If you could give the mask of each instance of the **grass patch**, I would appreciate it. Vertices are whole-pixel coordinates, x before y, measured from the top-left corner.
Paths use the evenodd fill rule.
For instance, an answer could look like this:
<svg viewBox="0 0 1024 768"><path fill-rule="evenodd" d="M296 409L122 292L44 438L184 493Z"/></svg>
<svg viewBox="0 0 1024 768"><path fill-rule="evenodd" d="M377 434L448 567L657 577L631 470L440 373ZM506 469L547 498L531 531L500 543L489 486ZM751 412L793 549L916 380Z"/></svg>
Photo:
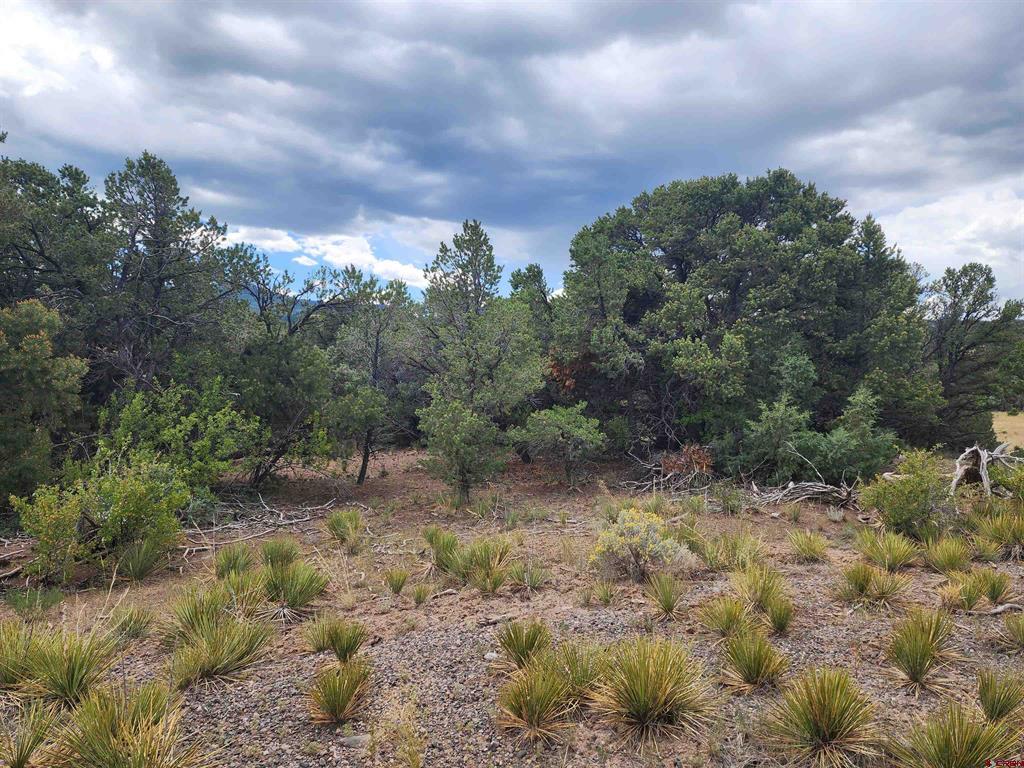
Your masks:
<svg viewBox="0 0 1024 768"><path fill-rule="evenodd" d="M5 600L12 610L25 621L32 622L38 621L45 617L46 613L63 600L63 593L59 590L54 588L34 587L36 588L16 589L9 590L5 595Z"/></svg>
<svg viewBox="0 0 1024 768"><path fill-rule="evenodd" d="M937 572L945 574L956 571L963 571L969 568L972 557L972 549L966 540L960 537L948 536L936 540L925 546L923 554L923 559L926 565Z"/></svg>
<svg viewBox="0 0 1024 768"><path fill-rule="evenodd" d="M393 568L385 571L383 578L385 584L391 593L397 596L401 594L409 577L409 571L402 568Z"/></svg>
<svg viewBox="0 0 1024 768"><path fill-rule="evenodd" d="M79 704L102 679L113 663L117 645L116 638L109 634L97 631L81 634L68 631L60 631L37 638L27 659L28 679L25 684L27 691L38 698L61 707L72 708Z"/></svg>
<svg viewBox="0 0 1024 768"><path fill-rule="evenodd" d="M1004 625L999 637L1000 643L1012 653L1024 653L1024 614L1008 614L1004 620Z"/></svg>
<svg viewBox="0 0 1024 768"><path fill-rule="evenodd" d="M288 537L274 537L263 542L260 549L261 560L265 566L280 568L290 565L298 560L301 555L301 548L295 539Z"/></svg>
<svg viewBox="0 0 1024 768"><path fill-rule="evenodd" d="M726 638L738 633L752 631L752 621L749 607L747 603L735 597L729 596L720 596L713 599L704 604L698 612L698 617L705 627L719 635Z"/></svg>
<svg viewBox="0 0 1024 768"><path fill-rule="evenodd" d="M275 616L287 622L300 620L311 612L313 602L323 594L329 582L328 576L316 568L302 561L298 561L287 565L267 566L265 573L265 590L268 601L276 606Z"/></svg>
<svg viewBox="0 0 1024 768"><path fill-rule="evenodd" d="M141 581L160 569L166 567L168 562L167 549L164 543L154 538L146 538L132 543L125 549L117 563L117 574L131 581Z"/></svg>
<svg viewBox="0 0 1024 768"><path fill-rule="evenodd" d="M825 562L828 558L827 553L829 543L827 538L819 533L808 530L795 530L789 533L789 543L798 562L805 563Z"/></svg>
<svg viewBox="0 0 1024 768"><path fill-rule="evenodd" d="M7 768L30 768L41 765L35 758L36 752L48 738L58 718L58 712L37 699L21 705L13 723L8 721L0 732L0 761Z"/></svg>
<svg viewBox="0 0 1024 768"><path fill-rule="evenodd" d="M134 605L122 605L114 609L110 616L110 622L111 632L122 640L132 640L142 638L148 633L153 621L153 613L149 609Z"/></svg>
<svg viewBox="0 0 1024 768"><path fill-rule="evenodd" d="M356 554L361 550L364 526L360 511L356 508L349 509L333 510L328 516L325 523L328 533L345 548L349 554Z"/></svg>
<svg viewBox="0 0 1024 768"><path fill-rule="evenodd" d="M888 571L896 571L908 566L914 562L920 553L920 547L916 542L903 534L889 531L875 532L864 528L858 535L855 541L854 546L864 557L877 566Z"/></svg>

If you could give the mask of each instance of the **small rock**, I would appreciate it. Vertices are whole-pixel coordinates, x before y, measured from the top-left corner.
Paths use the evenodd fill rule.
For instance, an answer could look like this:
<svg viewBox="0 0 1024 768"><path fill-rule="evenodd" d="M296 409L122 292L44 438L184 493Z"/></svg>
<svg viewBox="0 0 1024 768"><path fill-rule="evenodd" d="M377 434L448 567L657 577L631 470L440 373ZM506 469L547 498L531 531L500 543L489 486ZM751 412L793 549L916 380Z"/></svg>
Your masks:
<svg viewBox="0 0 1024 768"><path fill-rule="evenodd" d="M499 654L493 651L489 651L484 655L484 659L488 661L495 661L499 659Z"/></svg>
<svg viewBox="0 0 1024 768"><path fill-rule="evenodd" d="M340 745L349 748L362 748L368 745L371 736L365 734L341 737L338 742Z"/></svg>

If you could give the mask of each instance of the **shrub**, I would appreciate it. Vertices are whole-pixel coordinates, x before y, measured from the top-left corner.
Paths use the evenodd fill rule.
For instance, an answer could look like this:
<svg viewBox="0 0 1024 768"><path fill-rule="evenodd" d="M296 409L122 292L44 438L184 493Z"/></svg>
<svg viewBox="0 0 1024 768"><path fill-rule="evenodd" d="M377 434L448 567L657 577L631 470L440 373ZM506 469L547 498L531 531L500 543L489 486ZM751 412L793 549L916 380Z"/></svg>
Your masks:
<svg viewBox="0 0 1024 768"><path fill-rule="evenodd" d="M326 519L326 527L331 536L344 546L349 554L357 554L361 547L364 525L360 511L356 508L333 510Z"/></svg>
<svg viewBox="0 0 1024 768"><path fill-rule="evenodd" d="M546 625L540 620L534 620L526 624L515 621L511 621L502 626L497 633L497 640L509 663L516 668L522 669L534 655L547 649L551 643L551 634Z"/></svg>
<svg viewBox="0 0 1024 768"><path fill-rule="evenodd" d="M707 628L723 637L728 637L738 633L743 633L753 631L749 607L746 602L732 596L721 596L708 601L699 611L699 617L701 621Z"/></svg>
<svg viewBox="0 0 1024 768"><path fill-rule="evenodd" d="M759 609L764 610L770 601L784 595L784 581L781 574L769 566L763 565L751 565L732 574L731 581L738 595L750 605Z"/></svg>
<svg viewBox="0 0 1024 768"><path fill-rule="evenodd" d="M988 723L976 716L959 703L949 702L943 710L912 729L906 739L894 742L890 747L894 756L907 765L920 765L932 768L973 768L1015 756L1019 745L1019 732L1003 724Z"/></svg>
<svg viewBox="0 0 1024 768"><path fill-rule="evenodd" d="M546 582L551 578L550 571L531 563L514 562L508 567L508 578L514 589L527 594L540 590Z"/></svg>
<svg viewBox="0 0 1024 768"><path fill-rule="evenodd" d="M683 595L684 589L682 584L672 576L668 574L659 573L652 575L648 581L645 591L648 600L654 605L658 617L663 620L674 620L681 614L680 605Z"/></svg>
<svg viewBox="0 0 1024 768"><path fill-rule="evenodd" d="M742 692L747 692L763 686L775 684L788 666L788 660L773 647L764 636L756 632L729 635L725 640L723 680L726 686Z"/></svg>
<svg viewBox="0 0 1024 768"><path fill-rule="evenodd" d="M897 571L911 564L919 554L919 547L914 541L901 534L887 531L876 533L864 528L856 538L856 547L867 559L876 565L888 571Z"/></svg>
<svg viewBox="0 0 1024 768"><path fill-rule="evenodd" d="M389 590L395 595L400 595L408 579L409 575L408 570L400 568L393 568L384 572L384 581Z"/></svg>
<svg viewBox="0 0 1024 768"><path fill-rule="evenodd" d="M264 657L268 650L267 646L272 635L270 626L229 616L213 624L204 626L201 630L189 634L184 644L176 650L170 661L169 667L170 677L180 690L201 681L216 679L237 679L244 670Z"/></svg>
<svg viewBox="0 0 1024 768"><path fill-rule="evenodd" d="M530 455L555 461L562 464L567 485L573 488L583 467L605 447L606 438L599 428L600 421L584 416L587 402L580 402L570 407L554 406L545 410L535 411L528 416L525 426L510 430L509 435L515 444Z"/></svg>
<svg viewBox="0 0 1024 768"><path fill-rule="evenodd" d="M270 567L282 567L290 565L298 560L301 556L301 550L297 541L289 537L277 537L264 541L261 546L261 558L264 565Z"/></svg>
<svg viewBox="0 0 1024 768"><path fill-rule="evenodd" d="M685 734L697 736L708 726L716 709L715 697L700 664L678 643L665 639L640 637L619 644L610 650L604 673L595 688L592 698L593 708L601 718L621 731L625 739L634 743L642 750L661 737L673 737Z"/></svg>
<svg viewBox="0 0 1024 768"><path fill-rule="evenodd" d="M33 622L41 620L49 610L58 604L63 600L63 593L58 589L39 587L33 587L24 589L10 589L5 596L5 600L11 608L17 614L26 621Z"/></svg>
<svg viewBox="0 0 1024 768"><path fill-rule="evenodd" d="M983 562L993 562L1001 559L1003 552L1002 546L999 543L986 538L975 535L971 537L971 543L974 559Z"/></svg>
<svg viewBox="0 0 1024 768"><path fill-rule="evenodd" d="M146 635L153 621L153 615L151 611L141 606L127 605L121 605L114 609L110 617L110 625L112 634L124 640L137 639Z"/></svg>
<svg viewBox="0 0 1024 768"><path fill-rule="evenodd" d="M317 674L309 692L312 715L315 722L336 723L344 723L354 718L363 706L370 689L370 665L361 659L343 665L333 666Z"/></svg>
<svg viewBox="0 0 1024 768"><path fill-rule="evenodd" d="M1024 514L1018 509L1008 507L1000 509L990 516L984 516L978 519L976 532L978 537L998 544L1002 558L1019 560L1024 558Z"/></svg>
<svg viewBox="0 0 1024 768"><path fill-rule="evenodd" d="M943 606L952 610L962 610L969 611L974 609L984 596L981 584L978 579L965 574L954 571L949 573L949 582L939 590L940 601Z"/></svg>
<svg viewBox="0 0 1024 768"><path fill-rule="evenodd" d="M118 562L117 573L132 581L141 581L153 573L159 568L166 566L167 562L167 548L165 543L150 538L146 538L128 545L122 554Z"/></svg>
<svg viewBox="0 0 1024 768"><path fill-rule="evenodd" d="M1018 673L1009 673L1003 677L990 670L984 670L978 674L978 699L986 718L989 722L1008 721L1013 718L1024 702L1024 678Z"/></svg>
<svg viewBox="0 0 1024 768"><path fill-rule="evenodd" d="M966 570L970 564L972 555L971 548L965 540L958 537L944 536L926 545L923 556L925 563L934 570L941 573Z"/></svg>
<svg viewBox="0 0 1024 768"><path fill-rule="evenodd" d="M73 708L96 686L113 663L117 645L115 637L96 631L82 635L67 631L58 631L57 633L43 636L38 639L27 659L28 674L27 689L33 695L62 707Z"/></svg>
<svg viewBox="0 0 1024 768"><path fill-rule="evenodd" d="M449 484L456 492L456 504L461 507L468 502L471 489L489 478L503 466L499 446L499 429L489 418L474 411L461 400L434 398L429 406L417 412L431 458L426 465L429 471Z"/></svg>
<svg viewBox="0 0 1024 768"><path fill-rule="evenodd" d="M163 631L165 645L175 646L187 641L191 636L202 634L209 628L221 622L228 616L227 609L230 597L222 587L203 589L189 588L176 599L171 608L171 618Z"/></svg>
<svg viewBox="0 0 1024 768"><path fill-rule="evenodd" d="M368 637L368 633L364 626L357 622L334 618L322 618L308 624L304 633L307 642L314 652L331 651L340 663L346 663L353 659L359 652Z"/></svg>
<svg viewBox="0 0 1024 768"><path fill-rule="evenodd" d="M265 578L265 587L267 599L277 606L277 617L287 621L296 621L310 613L312 603L326 590L329 580L326 574L304 562L298 561L287 565L274 565L266 567Z"/></svg>
<svg viewBox="0 0 1024 768"><path fill-rule="evenodd" d="M904 684L915 692L927 687L941 687L945 681L933 679L934 674L942 665L953 657L949 642L953 627L948 615L942 612L915 609L903 620L897 624L886 652L886 658L896 669Z"/></svg>
<svg viewBox="0 0 1024 768"><path fill-rule="evenodd" d="M876 568L866 563L855 563L843 571L843 577L836 589L837 597L843 601L866 606L882 607L890 604L899 599L911 583L909 577Z"/></svg>
<svg viewBox="0 0 1024 768"><path fill-rule="evenodd" d="M617 594L617 588L613 582L606 580L598 580L593 587L593 594L595 599L602 605L607 607L615 601Z"/></svg>
<svg viewBox="0 0 1024 768"><path fill-rule="evenodd" d="M921 540L932 538L944 526L945 504L948 486L942 474L938 456L924 451L910 451L900 466L898 475L890 479L878 478L861 492L862 506L877 509L887 529Z"/></svg>
<svg viewBox="0 0 1024 768"><path fill-rule="evenodd" d="M442 530L436 526L432 526L424 530L424 537L431 549L432 567L436 570L450 575L457 576L456 572L460 564L460 542L454 533Z"/></svg>
<svg viewBox="0 0 1024 768"><path fill-rule="evenodd" d="M986 598L994 605L998 605L1008 600L1011 595L1011 580L1009 574L988 568L976 570L970 574L970 578L976 580Z"/></svg>
<svg viewBox="0 0 1024 768"><path fill-rule="evenodd" d="M619 513L616 523L603 530L599 535L597 544L590 557L591 561L628 575L637 581L644 581L653 569L670 562L678 555L679 546L667 536L666 523L657 515L634 508L630 508Z"/></svg>
<svg viewBox="0 0 1024 768"><path fill-rule="evenodd" d="M1012 652L1019 653L1024 653L1024 614L1008 614L1004 620L1004 626L999 638L1001 643Z"/></svg>
<svg viewBox="0 0 1024 768"><path fill-rule="evenodd" d="M255 557L251 548L240 542L236 542L227 545L217 550L214 560L216 578L221 579L233 573L241 573L249 570L255 564Z"/></svg>
<svg viewBox="0 0 1024 768"><path fill-rule="evenodd" d="M798 562L806 563L821 562L827 560L828 539L822 535L808 530L801 531L795 530L789 533L789 543L795 554Z"/></svg>
<svg viewBox="0 0 1024 768"><path fill-rule="evenodd" d="M770 707L762 727L764 738L795 762L808 763L819 768L838 768L851 767L879 755L879 734L874 719L874 708L869 699L859 691L847 671L836 669L814 669L804 674L786 687L780 700Z"/></svg>
<svg viewBox="0 0 1024 768"><path fill-rule="evenodd" d="M0 734L0 760L6 768L30 768L39 764L34 758L36 752L48 738L58 716L57 710L37 700L24 703L20 706L16 719L16 725L8 721Z"/></svg>
<svg viewBox="0 0 1024 768"><path fill-rule="evenodd" d="M221 589L226 596L225 610L243 618L269 618L273 612L267 605L266 582L267 572L261 571L237 571L228 573L220 582Z"/></svg>
<svg viewBox="0 0 1024 768"><path fill-rule="evenodd" d="M504 727L517 730L527 740L546 743L554 740L568 725L567 718L572 709L569 686L551 656L545 655L531 661L505 683L498 695L499 723Z"/></svg>

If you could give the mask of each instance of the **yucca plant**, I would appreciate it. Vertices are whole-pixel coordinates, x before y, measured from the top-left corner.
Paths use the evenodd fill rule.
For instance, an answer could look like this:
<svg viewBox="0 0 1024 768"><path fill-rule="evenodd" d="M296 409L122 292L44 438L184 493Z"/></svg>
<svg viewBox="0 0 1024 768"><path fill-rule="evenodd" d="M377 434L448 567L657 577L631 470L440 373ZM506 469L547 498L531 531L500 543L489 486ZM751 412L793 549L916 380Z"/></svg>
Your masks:
<svg viewBox="0 0 1024 768"><path fill-rule="evenodd" d="M617 729L624 740L634 744L642 751L663 737L675 737L685 734L696 737L708 727L717 708L716 698L700 664L677 642L668 639L639 637L622 642L610 649L605 669L596 686L591 698L593 708L600 718Z"/></svg>
<svg viewBox="0 0 1024 768"><path fill-rule="evenodd" d="M512 549L511 541L503 537L481 537L461 549L457 549L451 564L456 575L476 587L484 594L493 594L503 585L507 578Z"/></svg>
<svg viewBox="0 0 1024 768"><path fill-rule="evenodd" d="M273 613L267 602L266 576L270 569L262 570L235 571L227 573L219 583L221 589L226 597L225 610L241 617L262 619L269 618Z"/></svg>
<svg viewBox="0 0 1024 768"><path fill-rule="evenodd" d="M14 612L26 621L33 622L43 619L47 612L63 600L63 593L55 588L40 587L21 589L11 589L6 592L4 599Z"/></svg>
<svg viewBox="0 0 1024 768"><path fill-rule="evenodd" d="M661 573L656 573L649 578L645 591L647 598L653 605L659 619L667 621L677 619L681 614L681 603L684 592L684 587L678 580L669 574Z"/></svg>
<svg viewBox="0 0 1024 768"><path fill-rule="evenodd" d="M698 616L701 622L710 630L723 637L728 637L736 633L752 631L752 621L749 608L746 602L731 596L719 596L709 601L699 609Z"/></svg>
<svg viewBox="0 0 1024 768"><path fill-rule="evenodd" d="M941 604L948 609L969 611L974 609L984 596L981 583L977 578L972 578L969 574L956 571L948 573L948 583L939 588L939 595Z"/></svg>
<svg viewBox="0 0 1024 768"><path fill-rule="evenodd" d="M38 700L33 700L22 704L16 716L7 722L0 732L0 762L7 768L30 768L39 764L34 759L36 751L45 742L58 719L59 714L57 709Z"/></svg>
<svg viewBox="0 0 1024 768"><path fill-rule="evenodd" d="M217 579L222 579L230 574L246 572L251 569L255 562L255 556L251 548L240 542L235 542L218 549L214 557L215 573Z"/></svg>
<svg viewBox="0 0 1024 768"><path fill-rule="evenodd" d="M1024 513L1007 508L990 515L977 518L976 536L997 543L1000 547L1000 556L1005 559L1021 559L1024 555Z"/></svg>
<svg viewBox="0 0 1024 768"><path fill-rule="evenodd" d="M1004 626L1002 631L999 636L1000 643L1012 653L1024 653L1024 614L1008 614L1004 620Z"/></svg>
<svg viewBox="0 0 1024 768"><path fill-rule="evenodd" d="M840 600L859 605L880 607L894 603L911 584L909 577L879 569L866 563L855 563L843 571L842 579L836 588L836 593Z"/></svg>
<svg viewBox="0 0 1024 768"><path fill-rule="evenodd" d="M947 662L956 657L949 645L954 624L945 612L914 609L895 628L886 651L886 659L895 669L903 684L916 693L925 688L943 688L947 681L935 677L935 673Z"/></svg>
<svg viewBox="0 0 1024 768"><path fill-rule="evenodd" d="M174 696L162 685L149 683L131 691L120 689L99 690L89 696L73 714L70 720L58 733L54 745L47 749L47 766L54 768L210 768L214 763L197 744L184 736L180 727L181 715Z"/></svg>
<svg viewBox="0 0 1024 768"><path fill-rule="evenodd" d="M868 597L871 604L878 606L887 606L899 600L910 586L912 582L909 576L882 570L878 570L873 575Z"/></svg>
<svg viewBox="0 0 1024 768"><path fill-rule="evenodd" d="M733 569L744 569L764 561L766 554L764 541L745 530L735 533L722 533L709 544L706 554L709 560L708 565L712 568L712 562L716 562L722 567Z"/></svg>
<svg viewBox="0 0 1024 768"><path fill-rule="evenodd" d="M1003 552L1002 545L993 540L978 536L972 536L971 541L973 559L983 562L994 562L1001 559Z"/></svg>
<svg viewBox="0 0 1024 768"><path fill-rule="evenodd" d="M600 604L607 607L615 601L618 591L616 586L613 582L606 580L598 580L593 587L593 596Z"/></svg>
<svg viewBox="0 0 1024 768"><path fill-rule="evenodd" d="M950 702L942 710L911 730L906 739L894 742L890 747L890 751L903 765L924 766L931 768L975 768L986 765L992 765L995 761L1014 757L1018 754L1020 731L1003 723L988 723L957 702Z"/></svg>
<svg viewBox="0 0 1024 768"><path fill-rule="evenodd" d="M39 637L27 659L28 678L24 685L29 694L61 707L73 708L98 684L113 663L117 647L117 637L95 629L86 635L64 630Z"/></svg>
<svg viewBox="0 0 1024 768"><path fill-rule="evenodd" d="M790 532L788 539L797 561L804 563L822 562L827 560L828 539L819 533L808 530L795 530Z"/></svg>
<svg viewBox="0 0 1024 768"><path fill-rule="evenodd" d="M362 536L364 525L360 511L356 508L331 511L326 520L326 526L330 535L345 547L346 551L352 554L356 554L362 546Z"/></svg>
<svg viewBox="0 0 1024 768"><path fill-rule="evenodd" d="M855 547L870 561L876 565L888 571L896 571L909 565L916 559L920 552L919 545L911 539L900 533L886 531L877 533L864 528L858 535L855 541Z"/></svg>
<svg viewBox="0 0 1024 768"><path fill-rule="evenodd" d="M524 593L528 595L541 589L551 576L549 571L532 563L525 563L518 561L509 566L507 572L509 581L515 591Z"/></svg>
<svg viewBox="0 0 1024 768"><path fill-rule="evenodd" d="M133 605L120 605L112 611L110 617L110 623L111 633L123 640L133 640L145 636L153 622L153 613L145 607Z"/></svg>
<svg viewBox="0 0 1024 768"><path fill-rule="evenodd" d="M558 674L567 685L567 698L573 709L580 707L593 691L602 671L603 653L599 647L590 643L576 641L561 644L554 655Z"/></svg>
<svg viewBox="0 0 1024 768"><path fill-rule="evenodd" d="M276 616L287 622L300 620L311 612L313 602L323 594L329 582L328 576L316 568L302 561L298 561L287 565L268 566L265 570L265 590L268 601L276 606Z"/></svg>
<svg viewBox="0 0 1024 768"><path fill-rule="evenodd" d="M229 617L188 636L186 642L174 652L169 664L170 676L177 688L182 689L199 682L217 679L237 679L243 671L263 658L267 652L272 630L268 625Z"/></svg>
<svg viewBox="0 0 1024 768"><path fill-rule="evenodd" d="M723 658L724 662L723 681L726 686L741 692L747 692L763 686L775 684L788 666L788 661L785 656L775 649L759 631L732 635L725 640Z"/></svg>
<svg viewBox="0 0 1024 768"><path fill-rule="evenodd" d="M978 699L987 720L994 722L1017 719L1017 715L1024 701L1024 677L1018 672L1010 672L1002 676L991 670L983 670L978 675Z"/></svg>
<svg viewBox="0 0 1024 768"><path fill-rule="evenodd" d="M164 543L154 538L150 537L131 543L124 551L118 560L117 567L118 575L132 581L142 581L160 568L165 567L168 561L167 549Z"/></svg>
<svg viewBox="0 0 1024 768"><path fill-rule="evenodd" d="M774 634L783 635L787 633L794 614L794 606L792 601L786 596L782 594L777 594L768 598L762 607L765 619L769 627Z"/></svg>
<svg viewBox="0 0 1024 768"><path fill-rule="evenodd" d="M972 555L971 547L963 538L952 536L946 536L938 539L926 545L923 555L924 562L935 571L945 574L955 571L963 571L969 567Z"/></svg>
<svg viewBox="0 0 1024 768"><path fill-rule="evenodd" d="M731 581L735 590L740 597L754 607L763 609L768 602L777 597L784 594L784 580L781 574L769 566L758 564L752 564L743 569L732 574Z"/></svg>
<svg viewBox="0 0 1024 768"><path fill-rule="evenodd" d="M363 706L369 692L371 668L365 660L357 659L346 664L329 667L317 674L309 692L313 721L328 723L344 723L354 718Z"/></svg>
<svg viewBox="0 0 1024 768"><path fill-rule="evenodd" d="M225 590L219 586L203 589L191 588L183 592L172 605L170 620L163 629L163 640L165 645L173 647L180 644L193 634L199 634L222 621L228 614L227 610L230 598Z"/></svg>
<svg viewBox="0 0 1024 768"><path fill-rule="evenodd" d="M1011 580L1009 574L989 568L982 568L974 571L970 576L977 580L983 594L994 605L998 605L1008 601L1011 596Z"/></svg>
<svg viewBox="0 0 1024 768"><path fill-rule="evenodd" d="M418 607L425 603L433 595L435 588L433 584L422 582L414 585L412 589L412 596L414 604Z"/></svg>
<svg viewBox="0 0 1024 768"><path fill-rule="evenodd" d="M28 657L35 652L35 638L30 628L20 621L2 620L0 624L0 691L9 690L17 686L25 680L29 674L28 665Z"/></svg>
<svg viewBox="0 0 1024 768"><path fill-rule="evenodd" d="M508 569L502 566L492 566L488 567L475 568L469 571L468 576L468 583L480 591L481 594L488 595L492 595L498 592L505 583L508 577Z"/></svg>
<svg viewBox="0 0 1024 768"><path fill-rule="evenodd" d="M306 628L304 633L307 642L314 652L332 651L339 662L346 663L353 659L358 653L368 637L368 633L365 627L358 622L337 618L320 618L310 623Z"/></svg>
<svg viewBox="0 0 1024 768"><path fill-rule="evenodd" d="M573 708L568 685L551 656L546 654L531 660L524 668L513 674L500 691L498 697L499 723L504 727L518 731L525 740L544 743L554 741L569 724L568 717Z"/></svg>
<svg viewBox="0 0 1024 768"><path fill-rule="evenodd" d="M432 568L439 572L458 577L461 546L455 534L441 529L437 526L431 526L424 530L424 537L431 549L431 556Z"/></svg>
<svg viewBox="0 0 1024 768"><path fill-rule="evenodd" d="M269 567L282 567L287 566L297 561L301 555L301 550L297 541L293 538L280 536L266 540L262 543L260 551L263 564Z"/></svg>
<svg viewBox="0 0 1024 768"><path fill-rule="evenodd" d="M541 620L534 620L526 624L516 621L511 621L505 624L498 630L497 641L506 656L507 662L516 668L523 668L532 656L547 649L551 643L551 632Z"/></svg>
<svg viewBox="0 0 1024 768"><path fill-rule="evenodd" d="M858 688L846 670L824 668L810 670L786 686L781 699L771 706L762 725L763 739L795 762L809 764L819 768L852 768L880 754L880 735L874 720L874 708L869 699Z"/></svg>
<svg viewBox="0 0 1024 768"><path fill-rule="evenodd" d="M409 575L408 570L401 568L393 568L385 571L383 578L386 585L391 592L395 595L400 595L408 579Z"/></svg>

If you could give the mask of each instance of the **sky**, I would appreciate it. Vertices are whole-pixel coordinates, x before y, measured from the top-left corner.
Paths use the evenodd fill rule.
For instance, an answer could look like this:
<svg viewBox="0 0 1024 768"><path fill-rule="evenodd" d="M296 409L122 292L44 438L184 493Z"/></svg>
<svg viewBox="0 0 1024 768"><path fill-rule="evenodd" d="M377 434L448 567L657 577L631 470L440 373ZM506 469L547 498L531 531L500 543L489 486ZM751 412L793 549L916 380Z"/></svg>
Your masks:
<svg viewBox="0 0 1024 768"><path fill-rule="evenodd" d="M869 3L437 2L199 2L59 3L0 0L0 129L10 133L2 151L56 168L72 162L97 180L146 149L169 161L192 204L229 225L230 237L264 248L275 266L302 275L319 264L348 265L422 287L422 268L467 217L482 220L506 273L531 261L542 263L552 288L560 287L572 234L595 218L670 180L734 172L745 178L781 166L847 200L855 215L874 214L907 258L934 274L972 260L992 265L1003 297L1024 297L1024 2Z"/></svg>

